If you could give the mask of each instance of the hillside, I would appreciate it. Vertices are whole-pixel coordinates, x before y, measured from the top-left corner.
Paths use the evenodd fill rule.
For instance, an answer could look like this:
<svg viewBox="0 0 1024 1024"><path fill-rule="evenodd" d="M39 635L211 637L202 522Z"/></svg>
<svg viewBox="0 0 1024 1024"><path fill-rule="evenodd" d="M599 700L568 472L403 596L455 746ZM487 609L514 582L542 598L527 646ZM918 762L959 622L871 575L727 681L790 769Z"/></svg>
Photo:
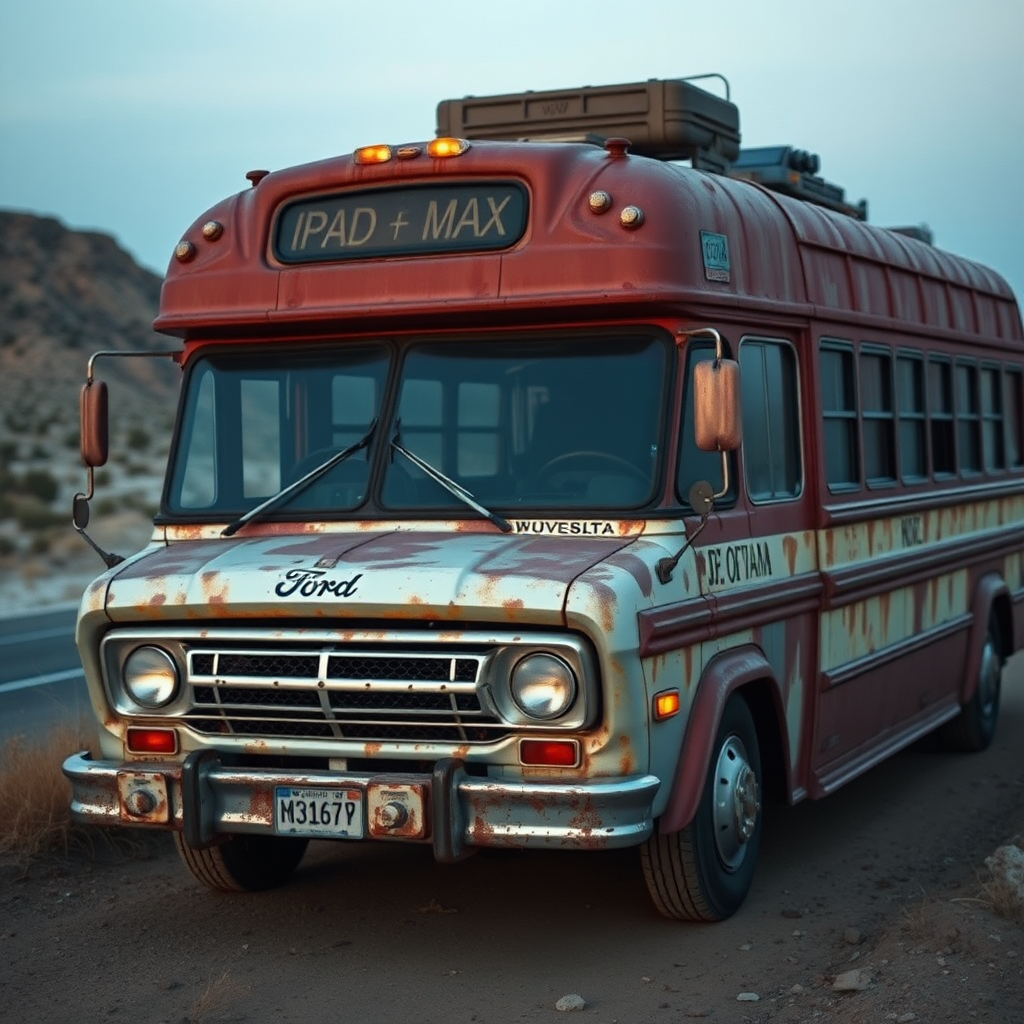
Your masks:
<svg viewBox="0 0 1024 1024"><path fill-rule="evenodd" d="M177 347L177 343L152 332L162 280L140 266L107 234L67 230L58 220L0 210L0 611L76 599L88 578L102 570L102 564L70 526L71 498L86 485L78 454L78 398L90 355L98 350L137 351ZM136 549L149 534L151 515L157 504L169 431L174 415L178 372L170 360L132 359L102 360L96 373L110 384L111 461L98 475L93 511L94 531L120 552Z"/></svg>

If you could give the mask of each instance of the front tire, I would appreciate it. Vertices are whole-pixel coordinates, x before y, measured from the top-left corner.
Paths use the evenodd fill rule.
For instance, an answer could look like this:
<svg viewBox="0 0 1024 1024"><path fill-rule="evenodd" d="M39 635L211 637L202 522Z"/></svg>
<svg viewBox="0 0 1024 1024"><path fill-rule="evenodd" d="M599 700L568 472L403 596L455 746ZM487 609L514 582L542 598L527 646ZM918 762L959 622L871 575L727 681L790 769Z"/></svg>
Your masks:
<svg viewBox="0 0 1024 1024"><path fill-rule="evenodd" d="M180 832L175 832L174 836L177 849L183 863L196 880L213 890L223 892L242 892L261 891L278 887L288 880L302 859L309 840L282 836L231 834L219 845L200 849L189 846Z"/></svg>
<svg viewBox="0 0 1024 1024"><path fill-rule="evenodd" d="M978 752L987 749L993 739L997 723L1000 703L1003 660L999 623L994 613L990 614L977 668L977 684L971 698L961 706L960 715L942 727L939 734L941 742L948 749L961 752Z"/></svg>
<svg viewBox="0 0 1024 1024"><path fill-rule="evenodd" d="M644 874L653 903L664 916L680 920L710 922L728 918L740 908L751 887L761 839L761 762L756 730L748 704L740 695L733 695L726 704L713 749L701 801L693 821L681 831L666 835L655 833L640 850Z"/></svg>

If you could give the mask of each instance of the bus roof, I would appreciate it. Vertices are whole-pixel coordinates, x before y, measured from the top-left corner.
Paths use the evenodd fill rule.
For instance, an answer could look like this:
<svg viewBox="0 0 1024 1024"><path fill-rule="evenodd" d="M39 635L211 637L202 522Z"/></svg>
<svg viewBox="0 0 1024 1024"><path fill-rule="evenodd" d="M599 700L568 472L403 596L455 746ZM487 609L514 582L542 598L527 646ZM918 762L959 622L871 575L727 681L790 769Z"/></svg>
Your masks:
<svg viewBox="0 0 1024 1024"><path fill-rule="evenodd" d="M253 187L225 200L191 225L170 262L155 329L182 337L228 337L418 326L577 320L592 316L644 319L665 311L715 307L892 326L895 320L907 330L1021 344L1021 317L1010 288L996 272L901 234L774 192L756 183L633 154L624 140L610 139L604 145L560 142L473 141L451 159L430 156L425 142L390 148L393 158L367 165L348 155L272 173L250 172ZM368 210L398 189L429 190L512 182L523 191L526 214L521 237L495 249L440 252L431 248L361 258L337 230L313 259L287 263L274 246L287 209L302 199L322 201L325 209L351 195Z"/></svg>

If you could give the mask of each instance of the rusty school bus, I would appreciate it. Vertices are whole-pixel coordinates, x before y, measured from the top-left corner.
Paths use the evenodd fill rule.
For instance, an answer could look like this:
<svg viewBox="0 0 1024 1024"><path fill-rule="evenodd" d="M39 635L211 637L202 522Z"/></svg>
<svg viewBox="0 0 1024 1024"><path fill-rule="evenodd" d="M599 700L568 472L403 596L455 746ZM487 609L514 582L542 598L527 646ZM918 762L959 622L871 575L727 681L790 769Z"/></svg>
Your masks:
<svg viewBox="0 0 1024 1024"><path fill-rule="evenodd" d="M765 800L819 799L931 730L961 751L985 748L997 724L1002 663L1020 644L1024 587L1024 339L1014 295L998 275L904 232L873 227L801 150L740 151L737 108L688 81L444 101L433 140L381 147L282 171L249 173L251 184L190 226L170 261L155 329L181 341L169 350L181 369L180 405L152 543L124 561L115 556L82 599L77 638L99 726L99 753L68 758L74 816L83 822L171 830L190 873L215 890L259 890L285 882L311 839L424 843L445 863L487 847L598 850L636 845L654 905L669 918L716 921L738 910L752 884ZM106 389L91 367L83 394L83 454L91 479L74 512L84 533L94 468L107 459Z"/></svg>

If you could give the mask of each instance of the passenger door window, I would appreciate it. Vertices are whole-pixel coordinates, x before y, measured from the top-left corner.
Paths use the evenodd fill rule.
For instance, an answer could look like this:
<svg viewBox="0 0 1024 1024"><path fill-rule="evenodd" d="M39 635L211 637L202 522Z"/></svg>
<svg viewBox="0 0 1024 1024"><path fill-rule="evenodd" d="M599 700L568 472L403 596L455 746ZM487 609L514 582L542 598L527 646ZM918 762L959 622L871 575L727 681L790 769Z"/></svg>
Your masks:
<svg viewBox="0 0 1024 1024"><path fill-rule="evenodd" d="M748 493L753 501L779 501L799 496L802 486L798 384L795 354L791 345L785 342L746 338L741 341L739 351L743 429L743 459Z"/></svg>

